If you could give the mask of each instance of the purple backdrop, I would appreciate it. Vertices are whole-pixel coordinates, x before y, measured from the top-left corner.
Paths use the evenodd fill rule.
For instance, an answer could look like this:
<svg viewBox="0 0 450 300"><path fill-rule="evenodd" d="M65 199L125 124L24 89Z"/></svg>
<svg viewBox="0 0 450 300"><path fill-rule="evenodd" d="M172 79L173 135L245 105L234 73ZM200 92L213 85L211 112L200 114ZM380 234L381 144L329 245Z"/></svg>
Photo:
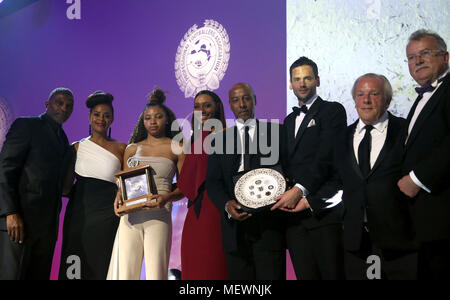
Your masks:
<svg viewBox="0 0 450 300"><path fill-rule="evenodd" d="M0 19L0 94L10 103L16 116L37 115L44 111L44 103L53 87L64 86L69 88L75 93L75 108L72 116L64 126L70 141L76 141L88 135L88 111L84 104L86 97L91 93L100 89L114 94L115 121L112 127L112 138L126 142L145 104L148 93L156 86L170 92L166 104L173 109L178 118L184 118L192 112L193 100L185 98L177 84L174 69L175 57L179 43L189 28L196 23L201 28L205 19L212 19L223 25L229 36L231 48L228 69L216 92L223 99L226 109L226 117L234 118L228 107L227 95L229 88L235 83L243 81L252 85L257 96L256 117L261 118L284 118L286 109L286 1L235 0L221 1L195 0L186 1L172 0L111 0L81 1L81 19L69 20L65 13L71 4L55 0L41 0L9 16ZM179 267L179 235L183 221L183 213L174 209L174 240L171 267ZM57 252L52 278L55 278L59 262Z"/></svg>

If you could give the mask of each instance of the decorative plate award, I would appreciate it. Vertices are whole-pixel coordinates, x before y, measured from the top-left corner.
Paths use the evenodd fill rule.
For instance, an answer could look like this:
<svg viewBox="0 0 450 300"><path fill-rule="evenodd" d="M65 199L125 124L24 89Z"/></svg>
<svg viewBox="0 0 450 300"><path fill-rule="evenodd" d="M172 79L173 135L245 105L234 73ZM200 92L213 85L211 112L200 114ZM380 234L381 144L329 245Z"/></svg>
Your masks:
<svg viewBox="0 0 450 300"><path fill-rule="evenodd" d="M281 173L273 169L265 168L259 168L248 172L241 176L237 181L234 189L236 200L243 206L243 210L250 212L254 212L268 208L275 203L274 199L285 192L286 188L286 183L285 179Z"/></svg>
<svg viewBox="0 0 450 300"><path fill-rule="evenodd" d="M118 212L127 214L128 213L141 209L146 203L148 201L147 196L152 194L152 168L149 166L139 166L126 171L122 171L114 175L119 179L121 191L122 201L122 205L118 208Z"/></svg>

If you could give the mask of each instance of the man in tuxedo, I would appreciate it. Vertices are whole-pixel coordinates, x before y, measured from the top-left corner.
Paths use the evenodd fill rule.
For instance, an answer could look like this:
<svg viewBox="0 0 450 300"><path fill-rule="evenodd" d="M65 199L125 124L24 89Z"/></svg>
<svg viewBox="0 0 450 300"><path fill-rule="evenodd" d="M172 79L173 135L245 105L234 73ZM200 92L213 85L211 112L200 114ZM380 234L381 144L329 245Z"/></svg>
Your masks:
<svg viewBox="0 0 450 300"><path fill-rule="evenodd" d="M285 261L285 246L281 220L279 218L281 212L261 211L253 213L243 210L243 208L236 200L234 192L234 176L262 167L269 167L277 164L279 155L279 148L277 124L265 123L254 118L254 110L256 103L256 97L250 85L243 83L238 83L233 86L229 92L229 105L236 118L236 125L216 134L214 141L215 152L209 156L206 185L208 195L221 214L223 248L226 255L227 272L230 279L258 280L265 279L277 280L285 279L286 274ZM271 154L263 150L263 141L267 141Z"/></svg>
<svg viewBox="0 0 450 300"><path fill-rule="evenodd" d="M71 90L64 88L59 88L52 91L48 99L45 103L46 112L37 117L24 117L16 119L10 127L0 155L0 279L49 279L54 248L57 238L57 231L61 200L63 178L66 172L65 168L69 146L67 138L61 126L70 116L73 110L74 99Z"/></svg>
<svg viewBox="0 0 450 300"><path fill-rule="evenodd" d="M341 104L322 100L317 94L317 87L321 86L317 65L309 58L301 57L290 66L290 86L298 100L298 107L294 107L292 112L285 118L282 133L282 140L281 147L283 168L293 187L280 196L277 203L273 206L271 210L280 209L285 211L286 241L296 275L298 279L340 279L344 278L342 238L342 205L338 204L322 211L320 215L312 212L309 208L307 200L308 190L306 184L317 171L319 167L327 171L323 173L325 185L330 191L334 191L331 168L332 148L328 142L334 139L337 134L346 128L346 113L344 108Z"/></svg>
<svg viewBox="0 0 450 300"><path fill-rule="evenodd" d="M438 34L425 30L418 30L410 36L406 49L406 53L410 75L421 86L416 89L418 96L408 115L406 127L402 139L404 147L403 176L398 182L398 186L403 193L410 198L414 227L420 247L419 252L419 279L450 279L450 150L450 92L449 55L445 41Z"/></svg>
<svg viewBox="0 0 450 300"><path fill-rule="evenodd" d="M402 148L399 140L406 121L387 112L392 98L392 89L388 80L382 75L367 73L356 80L352 89L352 94L359 119L337 138L334 148L334 166L338 173L343 189L343 201L346 212L344 218L344 239L346 278L359 280L376 278L393 279L417 279L417 254L413 240L409 207L396 184L401 175L401 164ZM379 270L372 266L373 272L367 270L375 261L367 260L372 255L376 255L381 265ZM320 209L321 203L310 201L312 209ZM311 192L316 187L310 186Z"/></svg>

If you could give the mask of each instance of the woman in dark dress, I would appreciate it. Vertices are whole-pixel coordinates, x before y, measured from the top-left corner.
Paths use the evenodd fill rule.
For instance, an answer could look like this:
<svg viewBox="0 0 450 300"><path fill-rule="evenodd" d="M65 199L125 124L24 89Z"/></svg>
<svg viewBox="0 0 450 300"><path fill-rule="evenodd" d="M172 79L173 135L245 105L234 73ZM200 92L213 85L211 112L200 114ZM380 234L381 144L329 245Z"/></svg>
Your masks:
<svg viewBox="0 0 450 300"><path fill-rule="evenodd" d="M226 126L225 121L223 105L219 97L214 93L206 90L198 93L194 101L193 134L190 154L186 155L177 185L181 192L189 199L188 210L183 229L181 245L181 264L183 280L227 280L225 257L222 247L221 222L221 215L207 195L204 185L208 163L208 155L203 148L203 143L205 139L210 137L216 128L207 129L208 125L213 119L221 128L216 130L219 131ZM196 130L201 130L201 134L196 134Z"/></svg>
<svg viewBox="0 0 450 300"><path fill-rule="evenodd" d="M71 185L75 176L76 182L71 191L64 220L62 251L59 278L60 280L69 279L106 279L115 236L120 219L114 214L113 205L117 191L116 180L114 174L121 170L123 156L126 145L122 143L112 140L110 136L111 130L107 133L114 119L114 112L112 104L113 95L99 91L89 96L85 104L90 110L89 116L90 126L90 136L72 145L73 149L76 153L76 159L71 174L69 174L67 182ZM76 261L80 262L80 273L72 266Z"/></svg>

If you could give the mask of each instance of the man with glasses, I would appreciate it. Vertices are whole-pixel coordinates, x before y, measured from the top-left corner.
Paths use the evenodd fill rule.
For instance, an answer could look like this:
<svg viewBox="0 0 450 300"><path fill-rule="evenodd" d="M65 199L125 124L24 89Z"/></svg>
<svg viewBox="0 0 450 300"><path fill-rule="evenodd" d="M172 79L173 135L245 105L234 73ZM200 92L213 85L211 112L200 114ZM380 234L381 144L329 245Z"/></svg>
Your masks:
<svg viewBox="0 0 450 300"><path fill-rule="evenodd" d="M450 138L450 93L449 56L445 42L438 34L425 30L418 30L411 35L406 50L407 59L410 74L421 87L416 88L418 96L408 115L407 122L402 141L405 146L403 165L402 169L404 176L398 182L398 186L403 193L410 198L414 228L420 246L419 253L419 279L450 279Z"/></svg>

